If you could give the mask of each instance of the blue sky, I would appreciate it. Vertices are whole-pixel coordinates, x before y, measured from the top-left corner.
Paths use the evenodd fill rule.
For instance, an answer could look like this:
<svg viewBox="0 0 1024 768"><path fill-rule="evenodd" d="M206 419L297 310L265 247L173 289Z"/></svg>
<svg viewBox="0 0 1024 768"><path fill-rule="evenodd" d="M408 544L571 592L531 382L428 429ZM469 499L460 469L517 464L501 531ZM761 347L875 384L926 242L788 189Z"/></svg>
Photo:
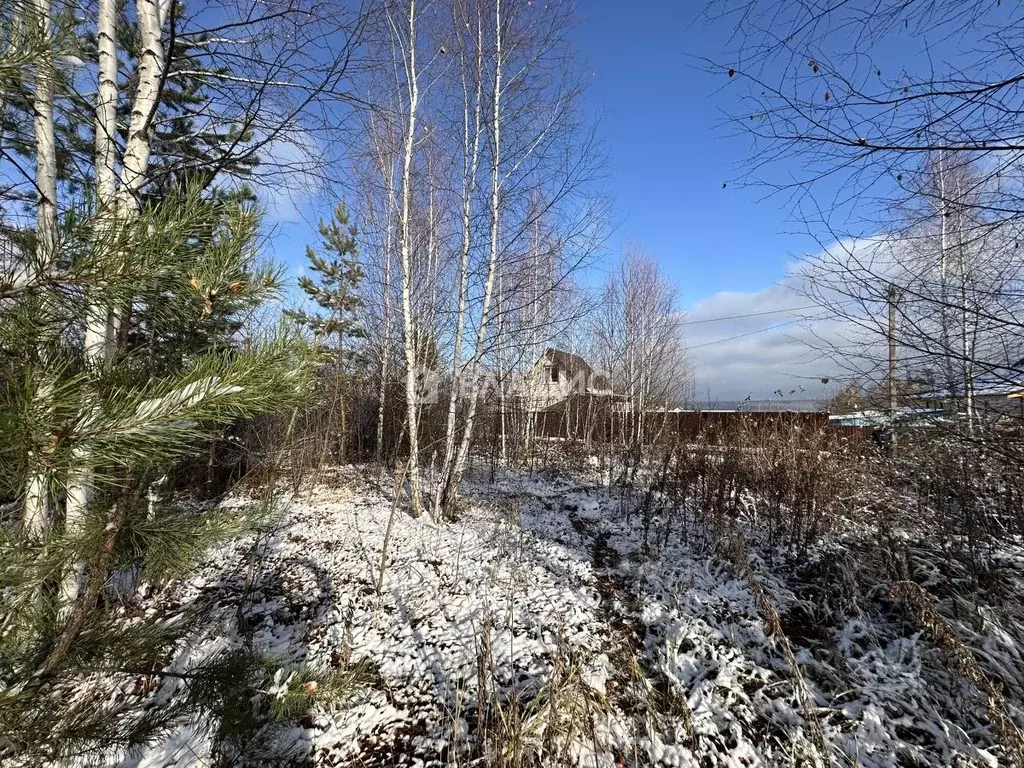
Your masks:
<svg viewBox="0 0 1024 768"><path fill-rule="evenodd" d="M828 397L834 387L822 386L820 376L835 376L835 366L807 346L800 312L782 313L777 310L808 305L781 285L791 263L819 246L793 218L790 199L737 182L752 151L751 141L725 124L725 113L734 106L726 75L707 73L697 62L702 58L724 61L732 27L696 18L702 3L644 0L624 12L621 2L599 0L583 4L577 43L590 75L587 100L597 115L608 155L608 180L616 215L616 228L609 242L608 262L613 261L625 243L636 243L656 258L679 289L680 306L695 323L686 329L700 400L777 399L777 389L789 400ZM750 320L707 322L719 318L758 312L774 313Z"/></svg>
<svg viewBox="0 0 1024 768"><path fill-rule="evenodd" d="M723 123L730 96L716 91L727 82L725 74L714 76L698 69L696 57L722 58L732 29L695 19L697 3L645 0L624 13L622 3L601 0L584 4L576 42L591 74L587 99L592 109L601 116L601 131L609 157L609 185L615 205L617 227L608 246L616 254L624 242L636 242L655 256L676 282L685 308L719 291L755 291L778 279L793 256L814 245L806 235L786 234L799 228L787 222L786 200L765 197L767 191L723 183L737 178L750 152L750 139L735 136Z"/></svg>

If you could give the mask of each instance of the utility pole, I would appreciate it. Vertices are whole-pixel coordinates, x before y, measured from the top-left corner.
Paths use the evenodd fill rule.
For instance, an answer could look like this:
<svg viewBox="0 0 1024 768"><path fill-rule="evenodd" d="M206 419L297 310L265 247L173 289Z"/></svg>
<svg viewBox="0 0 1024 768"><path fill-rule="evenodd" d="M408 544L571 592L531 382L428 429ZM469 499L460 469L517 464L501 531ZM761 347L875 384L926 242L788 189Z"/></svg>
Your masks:
<svg viewBox="0 0 1024 768"><path fill-rule="evenodd" d="M890 282L887 293L888 311L888 412L891 422L896 412L896 313L897 291L896 286Z"/></svg>

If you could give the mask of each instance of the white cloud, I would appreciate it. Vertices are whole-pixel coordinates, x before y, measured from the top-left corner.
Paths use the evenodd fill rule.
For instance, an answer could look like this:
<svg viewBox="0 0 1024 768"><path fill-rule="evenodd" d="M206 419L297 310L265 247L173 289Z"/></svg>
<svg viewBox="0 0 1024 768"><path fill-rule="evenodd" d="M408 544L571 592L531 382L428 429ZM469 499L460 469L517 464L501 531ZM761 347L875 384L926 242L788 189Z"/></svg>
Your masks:
<svg viewBox="0 0 1024 768"><path fill-rule="evenodd" d="M791 263L776 283L754 292L721 292L699 301L686 311L686 341L694 369L698 402L713 401L771 400L796 405L800 401L825 400L832 396L841 382L852 374L853 360L836 359L835 348L849 345L860 333L850 320L833 311L824 310L801 290L805 280L799 263ZM863 251L870 240L857 245L835 244L825 251L838 259Z"/></svg>
<svg viewBox="0 0 1024 768"><path fill-rule="evenodd" d="M268 220L273 223L291 223L305 220L324 187L323 179L317 171L322 161L322 150L316 138L308 132L296 130L288 133L285 137L272 140L260 151L260 163L254 174L253 186L265 209Z"/></svg>

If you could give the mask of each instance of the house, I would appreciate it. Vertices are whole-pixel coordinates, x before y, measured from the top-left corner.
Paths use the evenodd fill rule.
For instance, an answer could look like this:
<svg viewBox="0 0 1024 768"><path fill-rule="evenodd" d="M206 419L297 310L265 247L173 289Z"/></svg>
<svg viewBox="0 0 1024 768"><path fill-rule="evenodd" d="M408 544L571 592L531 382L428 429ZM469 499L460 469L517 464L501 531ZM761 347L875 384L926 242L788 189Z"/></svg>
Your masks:
<svg viewBox="0 0 1024 768"><path fill-rule="evenodd" d="M828 419L828 425L835 427L885 427L894 425L901 428L912 427L924 427L933 426L947 415L946 411L941 408L906 406L898 409L892 417L882 410L870 409L843 414L829 414Z"/></svg>
<svg viewBox="0 0 1024 768"><path fill-rule="evenodd" d="M974 395L975 409L981 417L997 417L1003 415L1020 416L1024 417L1024 384L1017 382L988 381L979 383L975 388Z"/></svg>
<svg viewBox="0 0 1024 768"><path fill-rule="evenodd" d="M528 411L546 411L563 406L571 396L586 396L604 398L616 398L610 381L606 375L599 373L580 355L553 348L547 348L523 378L522 392Z"/></svg>
<svg viewBox="0 0 1024 768"><path fill-rule="evenodd" d="M997 418L1001 416L1018 416L1024 418L1024 377L1021 372L1024 371L1024 359L1011 366L996 369L974 381L972 391L975 412L983 418ZM913 400L932 408L941 408L954 413L958 411L962 404L963 398L962 392L951 392L947 390L933 390L912 395Z"/></svg>

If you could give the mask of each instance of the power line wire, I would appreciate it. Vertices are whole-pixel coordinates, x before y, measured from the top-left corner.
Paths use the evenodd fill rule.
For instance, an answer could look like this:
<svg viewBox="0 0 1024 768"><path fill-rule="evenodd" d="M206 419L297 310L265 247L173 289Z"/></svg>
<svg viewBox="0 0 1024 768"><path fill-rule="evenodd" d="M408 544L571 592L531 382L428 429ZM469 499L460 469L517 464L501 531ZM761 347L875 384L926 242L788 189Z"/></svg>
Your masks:
<svg viewBox="0 0 1024 768"><path fill-rule="evenodd" d="M805 318L799 318L734 336L703 343L686 347L688 351L727 342L757 334L773 330L799 322Z"/></svg>
<svg viewBox="0 0 1024 768"><path fill-rule="evenodd" d="M692 325L755 317L776 314L796 312L811 309L821 309L820 305L807 305L809 306L764 311L760 312L695 320L684 320L684 325Z"/></svg>

